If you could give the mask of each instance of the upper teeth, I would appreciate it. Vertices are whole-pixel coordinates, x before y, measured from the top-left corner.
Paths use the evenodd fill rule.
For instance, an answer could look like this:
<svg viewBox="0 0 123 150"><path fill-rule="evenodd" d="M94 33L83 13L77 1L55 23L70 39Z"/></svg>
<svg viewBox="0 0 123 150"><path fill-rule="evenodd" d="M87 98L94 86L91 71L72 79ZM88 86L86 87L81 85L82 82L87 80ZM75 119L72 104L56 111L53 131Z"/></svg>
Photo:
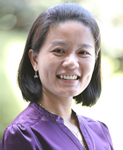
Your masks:
<svg viewBox="0 0 123 150"><path fill-rule="evenodd" d="M77 76L75 74L74 76L70 75L60 75L59 77L62 79L69 79L69 80L73 79L77 79Z"/></svg>

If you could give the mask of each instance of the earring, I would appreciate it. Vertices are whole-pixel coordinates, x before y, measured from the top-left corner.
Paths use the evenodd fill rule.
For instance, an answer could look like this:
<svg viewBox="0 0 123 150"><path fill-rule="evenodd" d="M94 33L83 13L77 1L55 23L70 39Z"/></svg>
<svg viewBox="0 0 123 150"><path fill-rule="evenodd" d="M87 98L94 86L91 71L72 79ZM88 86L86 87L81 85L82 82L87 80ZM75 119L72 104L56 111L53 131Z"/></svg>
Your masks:
<svg viewBox="0 0 123 150"><path fill-rule="evenodd" d="M37 72L35 70L35 73L34 78L38 78Z"/></svg>
<svg viewBox="0 0 123 150"><path fill-rule="evenodd" d="M35 73L34 78L38 78L38 75L36 70ZM37 70L37 69L38 68L34 69Z"/></svg>

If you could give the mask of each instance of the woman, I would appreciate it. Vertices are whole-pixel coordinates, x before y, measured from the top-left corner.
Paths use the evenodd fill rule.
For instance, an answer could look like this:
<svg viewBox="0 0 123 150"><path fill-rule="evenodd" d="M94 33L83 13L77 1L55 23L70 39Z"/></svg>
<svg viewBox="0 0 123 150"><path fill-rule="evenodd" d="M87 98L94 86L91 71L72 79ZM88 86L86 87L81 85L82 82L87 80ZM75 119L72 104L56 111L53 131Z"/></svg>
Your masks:
<svg viewBox="0 0 123 150"><path fill-rule="evenodd" d="M18 82L24 99L31 102L27 108L7 127L4 133L2 147L3 145L3 150L79 150L113 150L113 148L108 128L102 123L89 118L77 115L71 108L71 104L74 98L77 103L81 103L85 106L91 106L95 104L101 93L101 59L100 36L99 27L91 14L81 6L71 3L58 5L46 10L37 18L32 27L29 34L22 59L20 63L18 74Z"/></svg>

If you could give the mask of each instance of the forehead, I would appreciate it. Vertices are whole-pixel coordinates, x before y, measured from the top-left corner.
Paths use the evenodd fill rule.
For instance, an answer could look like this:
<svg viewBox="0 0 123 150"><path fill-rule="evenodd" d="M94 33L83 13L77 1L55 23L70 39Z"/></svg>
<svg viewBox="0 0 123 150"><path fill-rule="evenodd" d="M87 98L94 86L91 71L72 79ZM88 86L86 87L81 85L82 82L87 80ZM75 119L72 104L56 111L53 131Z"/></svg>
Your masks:
<svg viewBox="0 0 123 150"><path fill-rule="evenodd" d="M55 29L59 29L60 32L60 30L64 31L65 30L66 32L66 28L68 31L68 29L77 30L75 29L79 30L83 29L81 28L88 30L90 32L91 31L89 27L84 25L82 22L78 21L69 20L69 21L62 22L58 23L51 24L49 28L48 32L54 29L57 30Z"/></svg>
<svg viewBox="0 0 123 150"><path fill-rule="evenodd" d="M88 42L94 43L94 39L92 34L90 28L85 26L85 25L80 22L74 21L67 21L67 22L56 24L54 24L50 25L49 29L47 33L46 39L45 40L45 44L46 42L50 42L50 43L54 41L55 40L64 41L68 42L75 41L77 43L78 41L81 45L81 42L90 43Z"/></svg>

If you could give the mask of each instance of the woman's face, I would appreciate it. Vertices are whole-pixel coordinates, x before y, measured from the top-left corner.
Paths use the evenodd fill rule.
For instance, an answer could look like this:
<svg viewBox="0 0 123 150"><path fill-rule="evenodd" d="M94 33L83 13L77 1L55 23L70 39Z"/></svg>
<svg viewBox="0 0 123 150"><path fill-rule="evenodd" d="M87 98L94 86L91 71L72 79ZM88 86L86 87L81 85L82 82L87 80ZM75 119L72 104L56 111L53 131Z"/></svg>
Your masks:
<svg viewBox="0 0 123 150"><path fill-rule="evenodd" d="M64 97L72 97L77 95L81 93L88 85L91 79L95 63L95 46L94 39L91 32L89 28L78 22L70 21L71 22L62 23L57 25L51 26L49 30L45 41L42 47L41 48L36 60L40 78L42 85L43 92L52 95L52 94L57 96Z"/></svg>

